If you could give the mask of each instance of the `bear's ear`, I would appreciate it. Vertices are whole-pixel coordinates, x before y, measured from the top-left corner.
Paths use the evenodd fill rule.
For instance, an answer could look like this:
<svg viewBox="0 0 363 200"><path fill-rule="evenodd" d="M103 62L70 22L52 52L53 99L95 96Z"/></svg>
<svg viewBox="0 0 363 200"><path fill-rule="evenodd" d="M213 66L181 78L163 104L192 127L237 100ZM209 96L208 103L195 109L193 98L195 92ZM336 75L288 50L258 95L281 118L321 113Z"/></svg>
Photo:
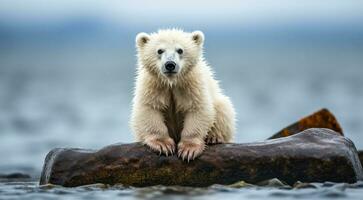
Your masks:
<svg viewBox="0 0 363 200"><path fill-rule="evenodd" d="M140 33L138 33L136 37L136 44L138 48L140 48L144 47L145 44L150 40L150 36L146 33L142 32Z"/></svg>
<svg viewBox="0 0 363 200"><path fill-rule="evenodd" d="M202 46L204 42L204 35L202 31L195 31L191 33L192 37L192 39L198 46Z"/></svg>

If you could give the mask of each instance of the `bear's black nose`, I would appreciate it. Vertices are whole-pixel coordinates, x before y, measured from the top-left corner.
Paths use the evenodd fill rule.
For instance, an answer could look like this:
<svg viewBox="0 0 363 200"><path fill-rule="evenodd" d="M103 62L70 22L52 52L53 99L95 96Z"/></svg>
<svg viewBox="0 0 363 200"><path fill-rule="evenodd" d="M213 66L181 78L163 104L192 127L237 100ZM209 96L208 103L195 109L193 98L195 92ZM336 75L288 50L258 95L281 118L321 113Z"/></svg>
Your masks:
<svg viewBox="0 0 363 200"><path fill-rule="evenodd" d="M169 61L165 63L165 68L168 72L172 72L174 69L175 71L176 63L172 61Z"/></svg>

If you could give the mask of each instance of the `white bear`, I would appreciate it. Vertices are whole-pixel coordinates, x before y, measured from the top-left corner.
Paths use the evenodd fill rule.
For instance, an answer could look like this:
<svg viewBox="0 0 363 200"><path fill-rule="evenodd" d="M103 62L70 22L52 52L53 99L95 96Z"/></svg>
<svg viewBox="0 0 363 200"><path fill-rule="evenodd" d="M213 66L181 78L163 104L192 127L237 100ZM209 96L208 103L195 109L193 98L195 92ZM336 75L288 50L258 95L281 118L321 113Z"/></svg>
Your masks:
<svg viewBox="0 0 363 200"><path fill-rule="evenodd" d="M193 160L203 152L206 144L226 143L231 142L235 127L235 111L229 98L222 93L218 83L214 78L211 68L206 62L203 56L204 35L201 31L187 32L177 29L165 29L152 34L139 33L136 38L136 43L138 63L136 82L130 125L138 140L161 154L172 155L177 151L178 156L185 160Z"/></svg>

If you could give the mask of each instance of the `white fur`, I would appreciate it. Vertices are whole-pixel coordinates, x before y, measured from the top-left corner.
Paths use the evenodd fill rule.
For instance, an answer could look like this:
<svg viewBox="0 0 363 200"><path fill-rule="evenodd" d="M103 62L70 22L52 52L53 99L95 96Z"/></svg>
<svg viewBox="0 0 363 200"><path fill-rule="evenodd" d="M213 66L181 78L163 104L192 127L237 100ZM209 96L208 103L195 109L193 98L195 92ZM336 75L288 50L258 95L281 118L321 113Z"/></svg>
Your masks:
<svg viewBox="0 0 363 200"><path fill-rule="evenodd" d="M223 94L217 81L213 78L213 73L209 65L204 61L203 52L204 36L201 31L197 31L190 33L175 29L167 29L150 34L140 33L136 38L138 65L135 92L133 102L131 121L131 127L137 139L155 150L167 155L174 153L177 142L178 155L187 160L192 159L201 154L205 147L205 143L210 144L231 142L235 126L235 114L233 106L228 97ZM164 63L162 56L157 53L158 49L163 49L171 55L178 47L184 50L182 55L175 54L175 61L181 67L176 75L169 76L163 74L161 69Z"/></svg>

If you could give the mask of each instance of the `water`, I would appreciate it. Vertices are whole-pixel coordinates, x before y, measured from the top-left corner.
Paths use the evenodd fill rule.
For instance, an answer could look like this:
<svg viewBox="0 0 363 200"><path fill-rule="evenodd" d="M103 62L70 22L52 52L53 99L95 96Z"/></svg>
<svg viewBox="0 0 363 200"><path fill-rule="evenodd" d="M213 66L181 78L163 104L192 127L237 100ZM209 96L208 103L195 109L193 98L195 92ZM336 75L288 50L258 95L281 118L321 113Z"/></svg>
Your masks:
<svg viewBox="0 0 363 200"><path fill-rule="evenodd" d="M248 186L240 188L216 185L206 188L166 187L161 186L142 188L97 185L73 188L66 188L55 186L38 187L37 183L45 156L50 149L60 147L100 148L109 144L120 142L128 143L134 140L128 126L136 59L133 41L136 31L129 32L103 33L96 36L92 35L84 38L82 34L61 38L55 33L55 38L44 38L33 35L36 39L12 38L3 39L0 48L0 173L22 172L30 175L32 179L24 181L0 180L0 199L76 199L125 198L130 199L183 198L214 199L227 198L234 199L297 198L301 199L322 198L344 198L361 199L362 183L350 185L344 184L314 184L309 188L300 189L277 186ZM348 137L354 141L358 149L363 149L363 139L360 135L363 131L363 40L361 36L351 38L344 35L329 35L328 40L325 34L309 37L296 35L283 40L286 36L252 38L237 31L226 37L223 32L216 32L206 30L206 57L216 71L216 75L227 95L231 97L238 115L236 142L249 142L263 140L294 121L323 107L327 107L336 115Z"/></svg>
<svg viewBox="0 0 363 200"><path fill-rule="evenodd" d="M294 198L303 199L330 198L341 199L361 199L361 192L363 187L363 183L359 182L354 184L317 183L303 184L294 188L282 185L274 185L260 186L243 184L231 186L213 185L209 187L202 188L174 186L157 186L142 188L125 187L121 185L111 186L100 184L89 185L73 188L68 188L52 185L38 186L37 182L28 181L26 182L0 182L0 199L90 199L113 199L117 198L128 199L184 199L188 196L188 199L254 199L290 199Z"/></svg>

